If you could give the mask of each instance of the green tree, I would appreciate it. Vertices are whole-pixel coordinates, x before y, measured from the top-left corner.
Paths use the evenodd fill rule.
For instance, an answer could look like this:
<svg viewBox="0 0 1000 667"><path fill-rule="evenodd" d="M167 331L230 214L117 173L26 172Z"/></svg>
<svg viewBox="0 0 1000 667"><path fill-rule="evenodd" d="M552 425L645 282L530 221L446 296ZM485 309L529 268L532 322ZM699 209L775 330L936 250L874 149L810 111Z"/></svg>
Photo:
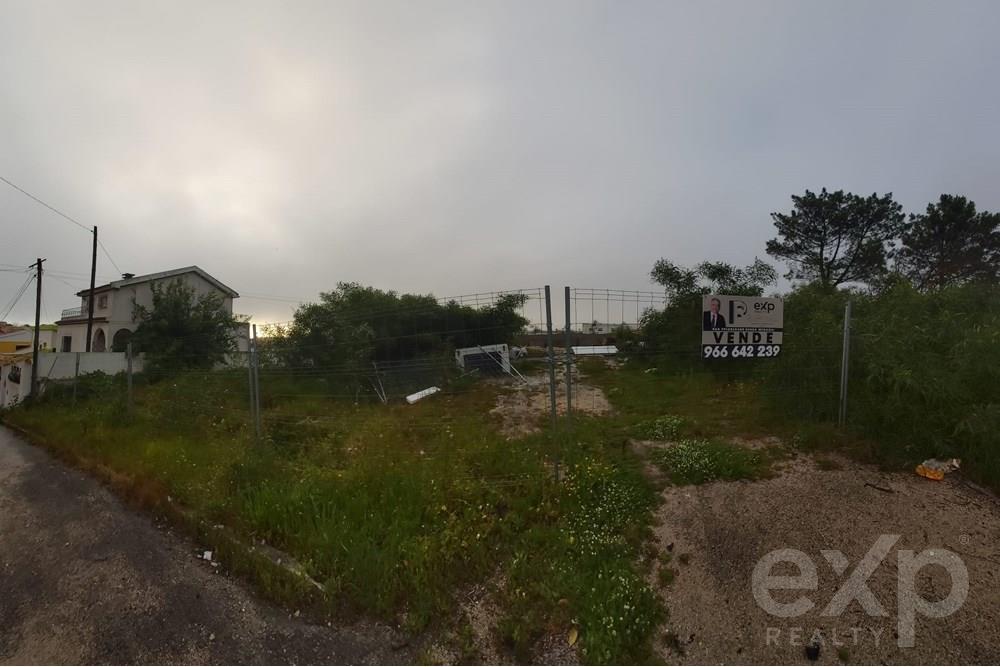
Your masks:
<svg viewBox="0 0 1000 667"><path fill-rule="evenodd" d="M816 281L827 290L844 283L874 281L885 273L889 244L898 238L905 225L905 217L899 204L893 200L891 193L863 197L842 191L828 192L824 187L819 194L806 190L804 195L792 195L793 207L789 213L772 212L771 216L779 236L767 242L767 253L790 263L790 270L786 278Z"/></svg>
<svg viewBox="0 0 1000 667"><path fill-rule="evenodd" d="M938 202L929 204L924 214L911 215L909 227L901 235L901 245L895 252L897 268L917 289L926 290L975 281L997 281L1000 276L1000 213L977 212L975 203L963 197L942 194Z"/></svg>
<svg viewBox="0 0 1000 667"><path fill-rule="evenodd" d="M223 308L223 297L217 292L199 294L178 279L165 283L152 283L152 307L134 304L134 319L139 323L131 339L134 351L144 353L146 367L152 370L171 370L189 368L209 368L225 360L227 354L235 351L237 330L245 322Z"/></svg>
<svg viewBox="0 0 1000 667"><path fill-rule="evenodd" d="M661 259L656 262L650 274L653 281L663 286L672 299L713 293L749 296L761 296L765 288L776 283L777 273L773 266L756 257L753 263L743 268L721 261L703 261L692 269L679 266L666 259Z"/></svg>
<svg viewBox="0 0 1000 667"><path fill-rule="evenodd" d="M319 302L302 306L296 311L293 323L277 334L271 346L277 360L289 364L367 372L373 361L402 361L444 351L448 346L461 347L507 342L528 323L519 311L526 299L520 294L501 295L491 306L475 308L452 301L443 305L432 295L401 294L353 283L339 283L336 289L321 294Z"/></svg>
<svg viewBox="0 0 1000 667"><path fill-rule="evenodd" d="M666 259L657 260L651 272L651 278L664 287L670 299L666 308L662 310L649 309L642 317L641 328L648 352L660 355L663 363L675 363L680 365L703 364L698 353L701 337L702 296L706 294L723 294L749 296L762 296L766 288L777 282L777 272L773 266L755 257L754 263L742 268L723 262L703 261L693 268L681 267Z"/></svg>

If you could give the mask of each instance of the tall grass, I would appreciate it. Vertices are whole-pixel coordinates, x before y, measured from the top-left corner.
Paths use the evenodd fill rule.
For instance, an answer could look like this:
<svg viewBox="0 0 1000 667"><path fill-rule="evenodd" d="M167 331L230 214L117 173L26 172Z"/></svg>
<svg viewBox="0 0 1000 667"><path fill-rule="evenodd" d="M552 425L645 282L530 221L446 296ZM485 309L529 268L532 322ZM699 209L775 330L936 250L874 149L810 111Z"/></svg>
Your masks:
<svg viewBox="0 0 1000 667"><path fill-rule="evenodd" d="M467 585L499 578L507 612L500 632L516 653L525 657L542 634L576 625L589 661L625 661L646 658L659 606L635 565L645 534L653 496L644 479L617 446L608 448L603 427L580 432L572 447L547 433L509 442L488 414L501 388L483 382L412 405L363 403L320 395L318 381L282 384L264 396L264 438L255 441L250 426L245 372L184 373L152 383L138 381L134 412L126 412L121 378L90 376L81 381L75 406L67 389L51 391L45 399L9 412L3 418L41 436L49 446L114 474L162 503L168 495L208 524L223 523L248 540L262 540L291 554L324 589L323 604L329 613L365 613L401 621L414 631L449 621L456 595ZM566 540L591 523L603 534L597 553L583 552L591 542ZM558 450L571 483L554 483L553 457ZM625 615L608 610L610 599L635 610ZM612 592L605 577L612 575L627 586ZM261 571L257 579L264 581L274 573Z"/></svg>

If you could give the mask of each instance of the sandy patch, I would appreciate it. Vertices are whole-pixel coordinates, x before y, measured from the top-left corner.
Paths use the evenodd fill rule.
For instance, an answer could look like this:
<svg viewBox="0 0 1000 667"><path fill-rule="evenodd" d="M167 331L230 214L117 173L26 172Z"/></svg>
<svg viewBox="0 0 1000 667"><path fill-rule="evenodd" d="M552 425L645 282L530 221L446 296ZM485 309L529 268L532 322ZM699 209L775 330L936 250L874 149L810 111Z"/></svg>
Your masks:
<svg viewBox="0 0 1000 667"><path fill-rule="evenodd" d="M504 382L510 389L498 396L496 405L490 412L500 418L501 432L509 438L517 438L539 432L550 417L550 400L548 374L540 376L527 376L527 382ZM572 387L571 406L573 412L594 415L604 415L611 412L611 405L602 389L577 380L575 373ZM564 376L561 372L556 375L556 399L557 413L561 415L566 413L566 389Z"/></svg>
<svg viewBox="0 0 1000 667"><path fill-rule="evenodd" d="M688 663L806 663L805 645L817 628L823 633L819 664L838 664L842 658L854 663L991 663L1000 653L1000 527L1000 500L970 487L954 476L942 482L931 482L909 473L883 473L876 468L840 459L841 468L821 470L809 456L799 455L781 464L775 477L769 479L666 488L657 518L656 534L662 550L672 549L676 581L661 591L671 614L662 634L671 633L671 641L660 640L659 649L664 661ZM969 573L969 595L963 606L950 617L931 619L917 616L914 648L897 646L898 592L898 550L946 549L958 553ZM769 615L755 602L750 579L757 561L770 551L785 548L801 550L815 563L819 588L814 591L775 591L774 598L787 603L805 594L815 607L800 616L787 619ZM820 614L860 560L883 534L901 536L866 583L887 614L870 617L856 600L836 617ZM951 589L951 579L943 567L931 566L919 571L914 589L927 600L941 600ZM820 550L840 550L849 562L839 577ZM794 566L779 567L773 574L798 574Z"/></svg>

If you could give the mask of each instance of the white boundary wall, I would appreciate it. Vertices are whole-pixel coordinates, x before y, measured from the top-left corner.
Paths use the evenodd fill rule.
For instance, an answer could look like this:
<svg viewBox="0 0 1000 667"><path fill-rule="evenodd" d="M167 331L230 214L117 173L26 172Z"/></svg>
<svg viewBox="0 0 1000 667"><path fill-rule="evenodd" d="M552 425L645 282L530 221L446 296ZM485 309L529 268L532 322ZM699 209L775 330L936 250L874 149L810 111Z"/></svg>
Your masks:
<svg viewBox="0 0 1000 667"><path fill-rule="evenodd" d="M72 379L75 374L77 357L79 360L79 375L100 371L110 375L121 373L127 370L126 354L112 352L62 353L40 352L39 357L39 380L61 380ZM0 407L6 407L23 400L30 395L31 371L31 357L14 362L0 362ZM133 358L133 372L141 372L143 366L141 354ZM16 366L20 369L20 382L14 382L10 377Z"/></svg>

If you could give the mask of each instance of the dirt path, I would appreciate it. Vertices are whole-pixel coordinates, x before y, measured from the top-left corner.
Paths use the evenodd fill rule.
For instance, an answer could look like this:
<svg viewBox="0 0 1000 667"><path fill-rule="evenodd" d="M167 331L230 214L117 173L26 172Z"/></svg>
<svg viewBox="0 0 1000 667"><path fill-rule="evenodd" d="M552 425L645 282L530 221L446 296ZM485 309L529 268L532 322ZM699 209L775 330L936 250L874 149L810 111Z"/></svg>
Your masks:
<svg viewBox="0 0 1000 667"><path fill-rule="evenodd" d="M388 627L364 625L342 628L313 625L256 599L238 582L214 571L211 565L194 557L197 546L125 507L97 482L60 464L0 426L0 661L7 663L231 663L408 663L410 656L391 650L400 640Z"/></svg>
<svg viewBox="0 0 1000 667"><path fill-rule="evenodd" d="M820 664L859 663L967 664L996 662L1000 652L1000 500L971 488L954 477L935 483L909 473L884 473L875 468L845 461L818 467L810 456L798 455L773 479L666 488L658 515L657 535L663 549L671 549L675 581L661 590L670 612L667 627L672 636L660 646L664 661L675 663L806 663L805 645L819 629ZM957 552L968 571L969 589L965 603L952 616L928 619L916 613L915 646L901 649L897 641L899 552L907 549ZM804 595L815 605L801 616L782 618L767 614L755 600L751 583L755 565L769 551L788 548L801 551L814 563L818 581L817 590L776 590L773 598L786 604ZM871 617L855 600L840 614L822 615L838 588L882 535L900 536L866 583L887 614ZM943 567L931 564L915 576L915 591L930 602L943 599L951 589L951 577ZM840 577L821 550L840 550L848 562ZM799 575L796 565L784 564L771 571L775 575Z"/></svg>

